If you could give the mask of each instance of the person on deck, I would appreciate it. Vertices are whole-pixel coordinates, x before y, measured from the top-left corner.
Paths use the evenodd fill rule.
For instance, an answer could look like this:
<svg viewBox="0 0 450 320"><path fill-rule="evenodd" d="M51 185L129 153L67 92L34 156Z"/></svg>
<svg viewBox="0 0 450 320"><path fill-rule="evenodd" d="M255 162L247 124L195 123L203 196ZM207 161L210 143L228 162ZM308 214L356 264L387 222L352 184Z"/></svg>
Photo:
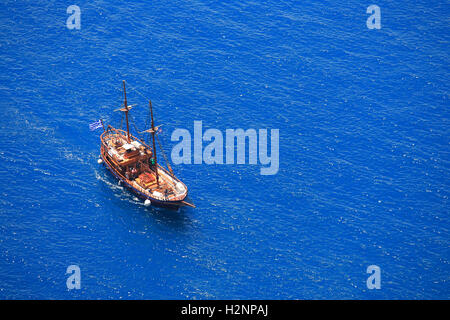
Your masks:
<svg viewBox="0 0 450 320"><path fill-rule="evenodd" d="M137 171L136 167L133 167L131 170L131 179L135 179L137 175L138 171Z"/></svg>

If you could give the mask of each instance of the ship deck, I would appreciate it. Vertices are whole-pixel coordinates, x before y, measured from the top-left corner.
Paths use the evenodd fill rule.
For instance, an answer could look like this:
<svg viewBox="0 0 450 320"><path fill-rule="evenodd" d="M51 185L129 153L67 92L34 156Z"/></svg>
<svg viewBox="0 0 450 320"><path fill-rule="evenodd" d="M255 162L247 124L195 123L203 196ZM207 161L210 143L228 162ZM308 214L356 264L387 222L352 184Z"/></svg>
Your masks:
<svg viewBox="0 0 450 320"><path fill-rule="evenodd" d="M149 199L164 202L173 202L182 201L187 195L187 188L182 182L168 172L158 164L152 164L153 153L151 148L141 140L131 135L129 142L125 133L121 130L109 127L101 136L102 143L101 154L103 159L110 169L116 176L141 194Z"/></svg>

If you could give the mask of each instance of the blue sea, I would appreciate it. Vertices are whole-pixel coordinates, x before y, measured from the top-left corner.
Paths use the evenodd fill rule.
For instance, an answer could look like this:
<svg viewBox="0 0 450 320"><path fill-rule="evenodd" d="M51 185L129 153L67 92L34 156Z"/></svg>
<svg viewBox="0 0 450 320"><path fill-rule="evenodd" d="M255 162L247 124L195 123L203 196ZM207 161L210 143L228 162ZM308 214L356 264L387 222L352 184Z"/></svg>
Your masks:
<svg viewBox="0 0 450 320"><path fill-rule="evenodd" d="M0 8L0 299L450 299L450 205L450 115L449 108L450 2L438 0L394 1L209 1L205 0L173 1L1 1ZM120 126L120 113L112 111L122 104L122 79L128 83L128 103L139 105L132 110L132 132L144 130L148 112L146 97L152 99L157 124L163 124L162 143L168 158L177 142L171 141L171 133L179 127L193 132L194 121L202 121L203 129L279 129L279 172L274 175L260 175L260 164L173 164L174 173L188 186L190 198L197 208L182 208L179 212L144 206L142 201L118 183L102 164L98 164L101 129L90 131L88 125L101 118L108 124ZM365 11L373 3L381 9L381 29L369 29L366 23L371 14ZM79 265L81 277L80 289L68 289L66 268ZM367 285L369 265L379 266L381 288L371 290ZM80 29L69 29L67 8L74 4L80 8Z"/></svg>

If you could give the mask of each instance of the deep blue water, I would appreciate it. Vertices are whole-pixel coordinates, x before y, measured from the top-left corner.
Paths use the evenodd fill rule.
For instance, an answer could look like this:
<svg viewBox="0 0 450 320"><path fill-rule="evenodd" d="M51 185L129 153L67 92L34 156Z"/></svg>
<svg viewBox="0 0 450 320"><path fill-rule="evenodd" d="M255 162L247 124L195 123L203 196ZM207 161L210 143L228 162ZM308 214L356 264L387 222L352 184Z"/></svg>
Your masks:
<svg viewBox="0 0 450 320"><path fill-rule="evenodd" d="M381 30L369 30L366 26L368 2L358 1L162 1L77 1L3 1L0 5L0 173L0 299L30 298L77 299L400 299L450 299L449 202L449 75L450 5L448 1L375 1L381 9ZM175 144L169 136L178 127L192 131L194 119L203 121L204 128L280 129L280 172L271 176L260 175L260 165L176 165L174 171L189 187L190 197L198 208L174 212L146 207L128 191L123 189L98 161L100 129L91 133L87 125L103 116L107 123L118 125L121 117L111 111L121 105L121 80L130 83L128 102L140 104L132 115L140 131L147 116L146 102L133 87L152 99L158 123L163 123L166 154ZM81 268L81 290L67 290L65 269L73 263ZM73 3L81 8L81 30L68 30L66 8ZM381 270L381 290L369 290L366 286L368 265L378 265Z"/></svg>

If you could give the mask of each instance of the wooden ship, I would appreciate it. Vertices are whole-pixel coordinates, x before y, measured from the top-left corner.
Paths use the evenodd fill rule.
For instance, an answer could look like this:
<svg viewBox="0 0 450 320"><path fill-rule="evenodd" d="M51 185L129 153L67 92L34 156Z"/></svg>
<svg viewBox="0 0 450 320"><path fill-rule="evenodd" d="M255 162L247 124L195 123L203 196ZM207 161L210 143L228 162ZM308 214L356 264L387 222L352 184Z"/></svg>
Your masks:
<svg viewBox="0 0 450 320"><path fill-rule="evenodd" d="M126 122L126 131L115 128L109 125L105 128L102 123L104 132L100 135L101 146L99 163L103 163L110 172L126 187L144 201L145 206L151 205L173 209L177 209L183 206L196 207L185 199L188 194L188 190L185 184L175 176L166 157L167 169L160 165L157 160L157 154L155 144L155 137L158 133L158 128L154 124L152 103L149 99L149 104L151 119L151 128L140 133L149 132L152 137L152 148L145 141L130 134L129 120L128 114L132 107L127 104L125 82L123 80L124 106L116 110L124 113Z"/></svg>

